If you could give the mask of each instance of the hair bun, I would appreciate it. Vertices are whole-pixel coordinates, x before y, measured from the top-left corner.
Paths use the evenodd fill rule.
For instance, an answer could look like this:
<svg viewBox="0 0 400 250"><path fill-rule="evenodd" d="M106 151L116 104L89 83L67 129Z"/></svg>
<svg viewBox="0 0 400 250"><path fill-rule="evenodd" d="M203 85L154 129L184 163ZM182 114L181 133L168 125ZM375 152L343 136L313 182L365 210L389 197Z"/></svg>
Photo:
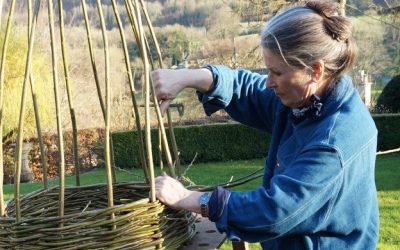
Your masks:
<svg viewBox="0 0 400 250"><path fill-rule="evenodd" d="M328 34L334 39L338 41L347 42L351 35L351 23L348 18L343 16L339 15L339 6L337 3L330 1L307 1L305 5L308 8L314 11L318 14L323 17L324 22L324 26Z"/></svg>

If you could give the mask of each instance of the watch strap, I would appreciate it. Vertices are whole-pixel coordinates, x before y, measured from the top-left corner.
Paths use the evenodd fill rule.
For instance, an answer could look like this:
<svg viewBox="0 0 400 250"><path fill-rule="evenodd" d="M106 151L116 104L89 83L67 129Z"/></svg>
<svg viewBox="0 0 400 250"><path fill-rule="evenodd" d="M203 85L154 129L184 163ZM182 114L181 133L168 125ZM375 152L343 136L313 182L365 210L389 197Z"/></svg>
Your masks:
<svg viewBox="0 0 400 250"><path fill-rule="evenodd" d="M209 205L208 205L211 194L212 193L206 192L202 194L199 199L201 215L204 217L209 217Z"/></svg>

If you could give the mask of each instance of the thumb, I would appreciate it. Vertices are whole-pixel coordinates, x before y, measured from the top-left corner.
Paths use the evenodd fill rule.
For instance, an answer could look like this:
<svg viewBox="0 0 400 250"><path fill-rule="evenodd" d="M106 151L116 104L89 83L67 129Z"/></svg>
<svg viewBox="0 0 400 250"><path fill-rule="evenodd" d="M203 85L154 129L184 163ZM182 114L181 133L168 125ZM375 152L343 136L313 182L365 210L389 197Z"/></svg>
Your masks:
<svg viewBox="0 0 400 250"><path fill-rule="evenodd" d="M169 107L170 104L172 100L166 100L162 101L160 105L160 109L162 116L164 116L166 111Z"/></svg>

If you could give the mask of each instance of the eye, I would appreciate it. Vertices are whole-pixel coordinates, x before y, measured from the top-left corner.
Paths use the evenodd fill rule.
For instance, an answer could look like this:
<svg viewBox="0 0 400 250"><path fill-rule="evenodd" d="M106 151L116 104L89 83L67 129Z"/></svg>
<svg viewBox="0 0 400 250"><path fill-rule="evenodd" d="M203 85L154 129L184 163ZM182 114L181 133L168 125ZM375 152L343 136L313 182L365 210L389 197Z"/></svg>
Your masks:
<svg viewBox="0 0 400 250"><path fill-rule="evenodd" d="M270 73L275 74L273 75L280 76L281 74L282 73L274 70L270 70Z"/></svg>

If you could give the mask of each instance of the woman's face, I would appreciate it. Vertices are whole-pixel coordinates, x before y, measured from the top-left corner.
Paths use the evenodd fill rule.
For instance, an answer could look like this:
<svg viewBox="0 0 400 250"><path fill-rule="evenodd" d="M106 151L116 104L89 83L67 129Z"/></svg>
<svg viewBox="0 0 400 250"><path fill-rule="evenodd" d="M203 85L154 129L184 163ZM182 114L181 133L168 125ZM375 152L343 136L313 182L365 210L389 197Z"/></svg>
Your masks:
<svg viewBox="0 0 400 250"><path fill-rule="evenodd" d="M275 93L281 100L284 105L293 108L298 108L306 105L312 94L315 94L317 89L317 84L312 80L312 76L309 70L303 69L296 69L288 66L284 61L281 56L272 52L267 48L263 48L263 55L266 66L269 72L266 84L267 87L273 89Z"/></svg>

